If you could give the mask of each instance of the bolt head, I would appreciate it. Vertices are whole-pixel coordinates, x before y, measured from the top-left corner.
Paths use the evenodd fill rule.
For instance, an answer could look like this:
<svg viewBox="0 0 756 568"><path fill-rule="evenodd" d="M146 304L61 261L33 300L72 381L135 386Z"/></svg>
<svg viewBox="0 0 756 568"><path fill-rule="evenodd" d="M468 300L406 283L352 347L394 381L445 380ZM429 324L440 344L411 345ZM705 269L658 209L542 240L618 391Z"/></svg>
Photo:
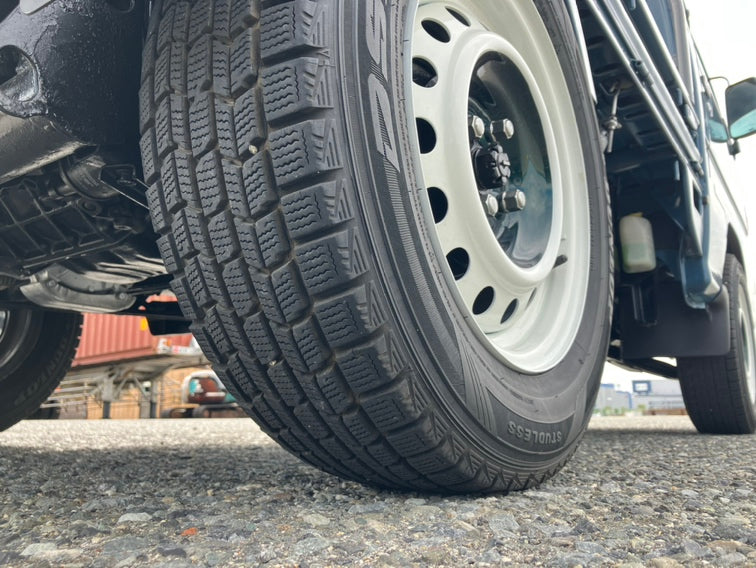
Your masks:
<svg viewBox="0 0 756 568"><path fill-rule="evenodd" d="M493 195L489 194L485 199L484 203L484 207L488 216L495 217L499 212L500 207L497 198Z"/></svg>
<svg viewBox="0 0 756 568"><path fill-rule="evenodd" d="M482 138L485 134L485 122L478 116L473 115L469 117L468 125L471 135L476 139Z"/></svg>
<svg viewBox="0 0 756 568"><path fill-rule="evenodd" d="M526 207L527 201L526 194L520 190L511 190L504 193L502 197L502 206L505 212L514 212L521 211Z"/></svg>
<svg viewBox="0 0 756 568"><path fill-rule="evenodd" d="M515 133L514 123L508 119L498 120L492 121L489 127L489 133L494 139L500 142L511 139Z"/></svg>

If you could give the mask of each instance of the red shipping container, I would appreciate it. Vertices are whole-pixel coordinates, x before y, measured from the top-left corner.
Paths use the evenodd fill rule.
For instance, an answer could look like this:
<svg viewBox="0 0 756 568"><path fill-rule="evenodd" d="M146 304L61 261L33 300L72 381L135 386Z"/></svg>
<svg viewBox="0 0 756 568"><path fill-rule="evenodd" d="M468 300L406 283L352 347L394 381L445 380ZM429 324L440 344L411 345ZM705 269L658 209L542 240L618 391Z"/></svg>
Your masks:
<svg viewBox="0 0 756 568"><path fill-rule="evenodd" d="M187 334L164 337L155 337L149 332L145 318L138 316L119 316L107 314L85 314L80 344L73 362L73 367L82 367L170 354L172 349L189 347L193 338L191 334Z"/></svg>

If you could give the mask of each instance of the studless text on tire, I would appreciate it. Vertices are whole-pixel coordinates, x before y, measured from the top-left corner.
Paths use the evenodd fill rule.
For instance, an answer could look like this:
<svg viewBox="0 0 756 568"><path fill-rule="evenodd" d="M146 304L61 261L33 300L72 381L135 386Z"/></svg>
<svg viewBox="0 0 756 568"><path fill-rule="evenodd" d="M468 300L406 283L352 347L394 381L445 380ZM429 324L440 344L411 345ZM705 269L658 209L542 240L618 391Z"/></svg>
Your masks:
<svg viewBox="0 0 756 568"><path fill-rule="evenodd" d="M77 314L15 309L0 311L0 432L34 413L56 388L69 368L78 346L82 321L82 316Z"/></svg>
<svg viewBox="0 0 756 568"><path fill-rule="evenodd" d="M724 285L730 296L730 350L725 356L682 358L678 359L678 367L682 392L688 414L698 430L703 433L720 434L751 434L756 432L756 344L754 340L754 326L747 285L743 268L735 256L727 255L724 273Z"/></svg>
<svg viewBox="0 0 756 568"><path fill-rule="evenodd" d="M145 50L140 98L143 163L158 241L184 313L193 321L193 331L220 376L246 411L279 443L302 459L339 476L386 487L452 491L507 491L534 486L555 473L575 450L592 411L607 347L612 299L609 208L596 120L579 65L579 51L562 4L544 0L413 2L166 0L155 3ZM499 188L498 174L532 192L528 201L544 218L486 217L477 185ZM485 135L477 142L467 135L471 110L492 121L504 118L499 103L520 117L505 171L503 149ZM428 188L440 152L447 152L472 183L457 189L442 176L433 182L444 195L450 222L444 225ZM432 112L434 83L421 73L432 68L439 86L453 73L465 85L446 126ZM460 47L467 56L416 64L433 42ZM517 98L500 79L508 74L523 90ZM449 247L467 248L464 267L449 252ZM468 235L461 217L487 230ZM475 173L470 151L487 152ZM415 89L424 76L428 99Z"/></svg>

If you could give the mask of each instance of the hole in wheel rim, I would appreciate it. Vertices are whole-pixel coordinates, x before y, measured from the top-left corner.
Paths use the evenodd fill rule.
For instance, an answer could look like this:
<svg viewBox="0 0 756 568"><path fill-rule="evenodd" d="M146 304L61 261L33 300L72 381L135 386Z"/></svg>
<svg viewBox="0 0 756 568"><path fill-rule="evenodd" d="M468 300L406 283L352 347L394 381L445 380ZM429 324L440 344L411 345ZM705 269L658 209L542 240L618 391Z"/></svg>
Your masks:
<svg viewBox="0 0 756 568"><path fill-rule="evenodd" d="M470 266L470 258L469 254L465 249L457 248L449 253L446 258L455 280L459 280L467 274Z"/></svg>
<svg viewBox="0 0 756 568"><path fill-rule="evenodd" d="M428 194L435 223L438 224L445 218L448 212L448 206L449 208L447 197L441 189L434 187L430 187L428 190Z"/></svg>
<svg viewBox="0 0 756 568"><path fill-rule="evenodd" d="M470 23L466 17L456 10L450 7L446 7L447 12L451 15L458 21L465 26L468 27L470 26Z"/></svg>
<svg viewBox="0 0 756 568"><path fill-rule="evenodd" d="M430 62L423 58L416 57L412 59L413 69L413 83L425 88L430 88L436 85L438 80L438 76L436 70Z"/></svg>
<svg viewBox="0 0 756 568"><path fill-rule="evenodd" d="M474 301L472 311L474 315L480 315L486 312L490 308L493 303L495 295L494 289L490 286L483 289L478 295Z"/></svg>
<svg viewBox="0 0 756 568"><path fill-rule="evenodd" d="M517 298L510 303L501 319L501 324L503 324L510 320L517 310L519 303Z"/></svg>
<svg viewBox="0 0 756 568"><path fill-rule="evenodd" d="M421 24L424 30L433 38L442 43L449 43L451 36L447 29L440 23L426 18Z"/></svg>
<svg viewBox="0 0 756 568"><path fill-rule="evenodd" d="M419 118L416 120L419 146L421 154L427 154L433 151L437 143L437 138L435 130L431 124L426 120Z"/></svg>

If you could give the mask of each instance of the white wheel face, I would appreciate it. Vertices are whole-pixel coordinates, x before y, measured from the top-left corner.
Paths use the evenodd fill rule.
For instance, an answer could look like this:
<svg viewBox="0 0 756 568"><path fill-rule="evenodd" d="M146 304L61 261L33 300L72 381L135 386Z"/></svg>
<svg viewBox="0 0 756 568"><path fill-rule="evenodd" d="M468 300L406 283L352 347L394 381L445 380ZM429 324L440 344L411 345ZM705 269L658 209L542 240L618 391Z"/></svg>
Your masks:
<svg viewBox="0 0 756 568"><path fill-rule="evenodd" d="M423 182L429 197L428 215L435 229L434 244L449 265L446 276L472 326L509 366L528 374L544 373L562 361L574 343L585 307L589 275L591 242L587 180L577 121L564 75L547 32L534 5L514 0L420 1L415 21L411 50L413 75L412 104L417 126ZM475 121L477 132L469 125L473 118L480 119L487 130L507 119L515 132L479 134L481 122ZM502 207L502 196L508 191L507 207ZM513 196L525 196L514 206Z"/></svg>
<svg viewBox="0 0 756 568"><path fill-rule="evenodd" d="M756 405L756 364L756 350L754 339L753 323L750 316L747 293L742 284L739 288L739 321L743 347L743 359L746 381L747 392L749 401L752 405Z"/></svg>

